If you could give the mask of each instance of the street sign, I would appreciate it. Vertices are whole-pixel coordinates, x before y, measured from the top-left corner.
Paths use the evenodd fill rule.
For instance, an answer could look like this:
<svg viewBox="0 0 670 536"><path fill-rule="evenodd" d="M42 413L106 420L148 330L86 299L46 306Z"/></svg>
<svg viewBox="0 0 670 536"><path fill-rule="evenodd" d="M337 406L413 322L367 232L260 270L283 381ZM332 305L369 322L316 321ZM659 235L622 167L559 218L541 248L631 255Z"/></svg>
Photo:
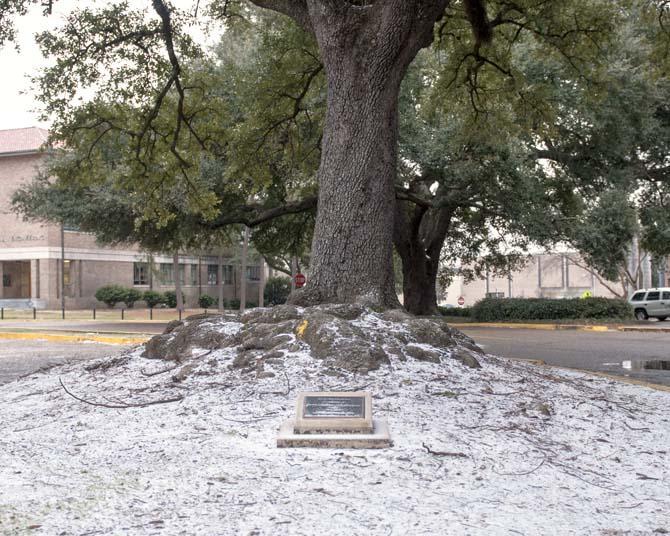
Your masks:
<svg viewBox="0 0 670 536"><path fill-rule="evenodd" d="M457 302L459 306L463 306L465 304L465 300L463 296L460 296L457 301Z"/></svg>
<svg viewBox="0 0 670 536"><path fill-rule="evenodd" d="M306 279L305 275L301 273L297 273L295 276L295 284L296 288L300 288L304 286L306 281Z"/></svg>

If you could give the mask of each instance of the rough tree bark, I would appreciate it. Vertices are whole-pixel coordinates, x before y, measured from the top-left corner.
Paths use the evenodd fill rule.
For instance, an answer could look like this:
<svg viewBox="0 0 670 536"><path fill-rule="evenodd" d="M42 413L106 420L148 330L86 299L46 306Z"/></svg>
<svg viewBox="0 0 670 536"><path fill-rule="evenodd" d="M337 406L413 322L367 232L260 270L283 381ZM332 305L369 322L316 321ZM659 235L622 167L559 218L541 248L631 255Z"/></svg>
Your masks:
<svg viewBox="0 0 670 536"><path fill-rule="evenodd" d="M453 210L448 207L429 208L398 200L396 206L396 216L394 232L394 243L402 262L404 307L410 312L417 315L431 315L438 314L436 284L440 261L441 250L450 226Z"/></svg>
<svg viewBox="0 0 670 536"><path fill-rule="evenodd" d="M408 66L419 50L432 42L434 24L442 15L449 0L396 0L357 2L341 0L252 0L257 4L289 15L316 38L324 65L328 88L321 163L318 174L319 188L318 210L312 247L312 263L307 288L293 294L292 302L306 305L325 302L355 302L382 308L399 306L394 286L392 257L395 199L394 191L397 157L397 102L400 85Z"/></svg>

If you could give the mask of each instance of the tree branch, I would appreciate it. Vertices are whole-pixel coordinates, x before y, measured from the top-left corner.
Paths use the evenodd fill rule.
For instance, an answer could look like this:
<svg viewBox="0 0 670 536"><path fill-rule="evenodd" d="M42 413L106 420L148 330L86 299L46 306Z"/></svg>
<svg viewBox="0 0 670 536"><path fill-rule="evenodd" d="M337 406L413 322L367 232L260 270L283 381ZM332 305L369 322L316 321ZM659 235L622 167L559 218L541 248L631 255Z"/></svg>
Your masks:
<svg viewBox="0 0 670 536"><path fill-rule="evenodd" d="M261 224L281 216L292 214L298 214L316 208L317 204L317 196L311 196L299 201L269 208L262 205L248 205L239 208L237 213L222 215L212 221L207 222L203 220L202 225L211 229L216 229L234 224L243 224L249 227L255 227Z"/></svg>
<svg viewBox="0 0 670 536"><path fill-rule="evenodd" d="M313 30L311 20L309 16L306 0L249 0L259 7L272 10L284 14L292 19L306 31L313 34Z"/></svg>

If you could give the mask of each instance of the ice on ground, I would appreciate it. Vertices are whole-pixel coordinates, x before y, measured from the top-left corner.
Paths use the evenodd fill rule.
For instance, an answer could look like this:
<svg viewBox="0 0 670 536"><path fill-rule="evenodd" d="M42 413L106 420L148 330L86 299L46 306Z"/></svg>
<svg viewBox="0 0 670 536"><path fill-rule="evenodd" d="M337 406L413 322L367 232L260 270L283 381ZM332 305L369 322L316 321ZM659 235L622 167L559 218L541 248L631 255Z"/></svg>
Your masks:
<svg viewBox="0 0 670 536"><path fill-rule="evenodd" d="M228 367L236 356L236 348L194 352L187 365L144 359L139 348L110 360L67 365L0 387L0 533L5 534L256 534L360 535L454 534L652 534L670 530L670 394L592 376L485 356L478 358L483 368L476 371L445 357L438 363L391 358L391 364L366 375L324 370L302 342L301 349L265 364L261 375ZM276 449L276 435L281 422L292 416L298 390L371 390L374 414L388 420L395 446L382 450ZM370 330L401 329L367 315L356 322ZM242 326L219 327L232 334Z"/></svg>

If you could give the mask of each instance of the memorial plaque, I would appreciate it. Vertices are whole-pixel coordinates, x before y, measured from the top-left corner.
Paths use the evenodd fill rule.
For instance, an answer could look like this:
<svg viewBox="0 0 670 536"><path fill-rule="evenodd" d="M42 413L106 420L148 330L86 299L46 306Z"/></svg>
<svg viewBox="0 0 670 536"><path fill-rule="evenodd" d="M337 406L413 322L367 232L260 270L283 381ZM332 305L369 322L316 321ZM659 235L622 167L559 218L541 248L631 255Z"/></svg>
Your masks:
<svg viewBox="0 0 670 536"><path fill-rule="evenodd" d="M386 421L372 418L372 398L370 392L304 392L297 395L295 419L289 419L283 423L278 434L277 447L350 448L385 448L392 445L389 429Z"/></svg>
<svg viewBox="0 0 670 536"><path fill-rule="evenodd" d="M299 394L296 406L295 433L304 433L335 432L352 433L369 432L373 430L371 396L369 392L308 392Z"/></svg>
<svg viewBox="0 0 670 536"><path fill-rule="evenodd" d="M303 418L325 418L329 417L348 418L365 418L365 396L349 396L345 397L339 396L306 396L304 399Z"/></svg>

